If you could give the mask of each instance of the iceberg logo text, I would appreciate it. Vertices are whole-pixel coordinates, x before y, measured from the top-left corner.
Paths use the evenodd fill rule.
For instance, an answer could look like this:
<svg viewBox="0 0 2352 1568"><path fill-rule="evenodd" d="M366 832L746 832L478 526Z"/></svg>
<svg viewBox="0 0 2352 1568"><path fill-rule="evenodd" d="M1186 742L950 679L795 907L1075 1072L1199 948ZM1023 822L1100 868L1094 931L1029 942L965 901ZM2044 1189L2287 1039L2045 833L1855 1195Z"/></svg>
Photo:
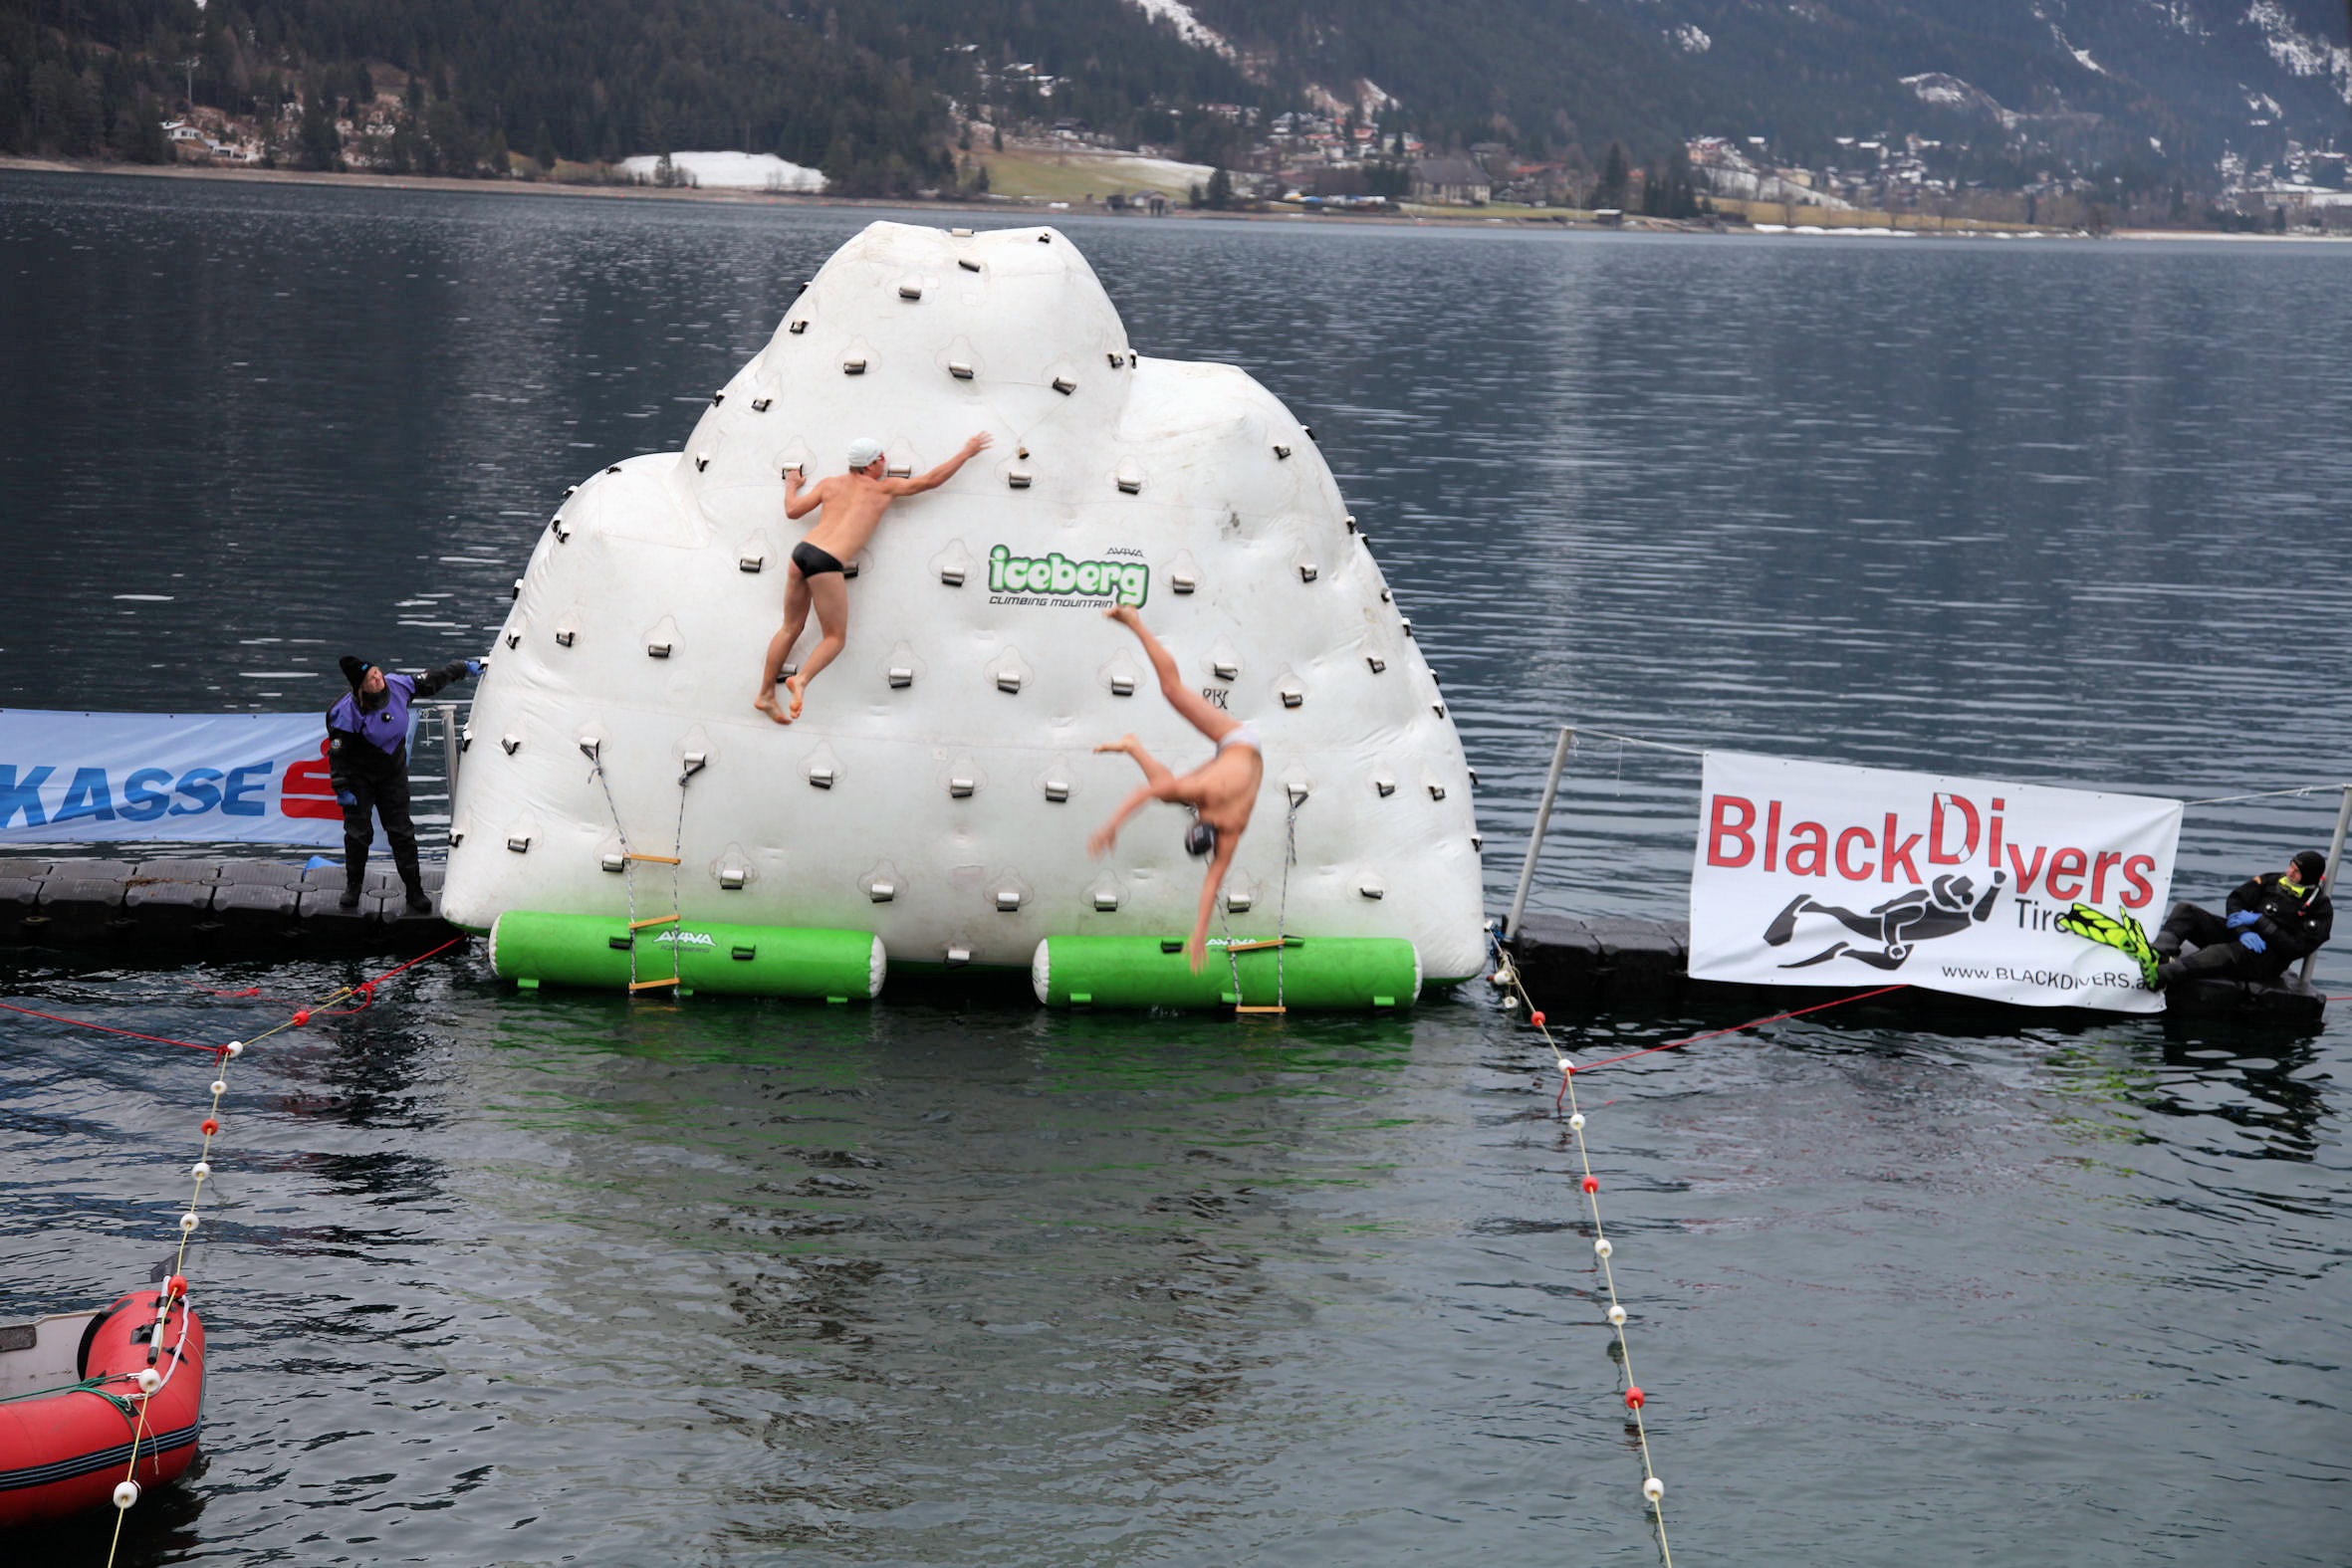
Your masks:
<svg viewBox="0 0 2352 1568"><path fill-rule="evenodd" d="M1150 567L1138 562L1111 560L1074 561L1057 552L1037 559L1014 556L1006 545L995 545L989 555L989 585L992 593L1045 597L1093 598L1139 608L1146 600Z"/></svg>

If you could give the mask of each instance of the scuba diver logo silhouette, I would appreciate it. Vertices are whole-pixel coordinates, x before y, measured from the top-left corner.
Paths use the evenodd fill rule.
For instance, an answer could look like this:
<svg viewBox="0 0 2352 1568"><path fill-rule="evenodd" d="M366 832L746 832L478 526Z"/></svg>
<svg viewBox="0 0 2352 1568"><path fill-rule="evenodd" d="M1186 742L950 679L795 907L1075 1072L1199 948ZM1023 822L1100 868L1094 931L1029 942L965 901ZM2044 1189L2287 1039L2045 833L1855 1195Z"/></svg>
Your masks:
<svg viewBox="0 0 2352 1568"><path fill-rule="evenodd" d="M1901 968L1919 942L1954 935L1987 920L2007 877L1996 871L1991 886L1979 897L1969 876L1949 874L1936 877L1930 887L1918 887L1862 913L1818 901L1809 894L1798 894L1768 925L1762 938L1768 947L1785 947L1794 937L1798 920L1807 915L1823 915L1878 949L1864 952L1843 938L1813 956L1777 966L1783 969L1811 967L1843 956L1885 972Z"/></svg>

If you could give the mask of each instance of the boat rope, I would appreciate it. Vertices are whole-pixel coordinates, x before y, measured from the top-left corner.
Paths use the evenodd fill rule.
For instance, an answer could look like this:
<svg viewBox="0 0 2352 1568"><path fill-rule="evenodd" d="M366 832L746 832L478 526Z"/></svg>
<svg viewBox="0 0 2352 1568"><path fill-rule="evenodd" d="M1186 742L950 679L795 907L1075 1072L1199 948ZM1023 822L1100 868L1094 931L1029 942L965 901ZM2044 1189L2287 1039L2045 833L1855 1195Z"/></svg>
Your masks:
<svg viewBox="0 0 2352 1568"><path fill-rule="evenodd" d="M111 1378L86 1378L72 1383L0 1396L0 1404L41 1398L64 1393L91 1393L116 1406L127 1421L132 1415L132 1402L126 1398L107 1393L104 1386L109 1382L120 1380L120 1375Z"/></svg>
<svg viewBox="0 0 2352 1568"><path fill-rule="evenodd" d="M1605 1233L1598 1199L1599 1182L1592 1170L1585 1134L1586 1118L1576 1099L1575 1078L1598 1068L1904 990L1901 984L1859 993L1582 1064L1573 1061L1552 1034L1545 1013L1534 1006L1516 963L1502 950L1497 934L1490 928L1490 950L1497 962L1490 981L1506 991L1506 1010L1524 1009L1554 1058L1561 1084L1555 1096L1555 1115L1564 1110L1577 1155L1579 1182L1590 1214L1595 1250L1608 1299L1605 1316L1616 1333L1618 1357L1626 1385L1622 1396L1633 1422L1644 1468L1643 1492L1656 1527L1662 1556L1671 1568L1671 1555L1662 1503L1663 1485L1656 1474L1642 1412L1648 1398L1635 1379L1625 1328L1626 1313L1617 1293L1611 1262L1615 1246Z"/></svg>
<svg viewBox="0 0 2352 1568"><path fill-rule="evenodd" d="M335 991L309 1007L297 1007L286 1020L244 1038L211 1045L148 1034L5 1004L0 1008L60 1023L148 1041L207 1050L216 1057L206 1113L201 1121L198 1156L189 1173L194 1185L188 1203L177 1224L180 1234L171 1263L157 1291L156 1316L148 1337L147 1366L134 1373L95 1379L0 1399L0 1403L59 1393L85 1392L112 1403L132 1426L127 1472L112 1493L117 1513L107 1561L111 1568L118 1552L123 1517L140 1495L135 1473L142 1458L155 1459L144 1423L150 1400L170 1382L184 1362L183 1351L193 1312L187 1301L186 1266L190 1241L202 1223L199 1211L205 1181L211 1176L210 1149L219 1132L222 1103L228 1087L229 1063L260 1041L323 1016L350 1014L370 1006L377 988L399 974L464 942L462 934L367 981ZM178 1339L166 1348L162 1332L175 1303L182 1311ZM110 1394L104 1384L127 1381L135 1392L124 1395ZM331 1005L356 997L357 1007L338 1009ZM167 1352L171 1365L158 1373L156 1365Z"/></svg>
<svg viewBox="0 0 2352 1568"><path fill-rule="evenodd" d="M1491 981L1510 990L1507 1006L1524 1006L1557 1064L1562 1083L1554 1114L1564 1106L1579 1168L1579 1184L1590 1217L1594 1251L1608 1303L1603 1314L1616 1335L1617 1360L1625 1383L1621 1397L1633 1424L1644 1474L1641 1491L1656 1531L1664 1568L1671 1568L1671 1553L1663 1505L1664 1486L1655 1469L1643 1412L1647 1397L1636 1379L1625 1327L1627 1315L1618 1294L1611 1262L1615 1246L1604 1230L1598 1198L1599 1182L1592 1170L1585 1134L1586 1118L1574 1100L1574 1078L1579 1069L1554 1040L1543 1012L1531 1007L1516 965L1500 949L1490 928L1490 948L1497 953L1498 964Z"/></svg>

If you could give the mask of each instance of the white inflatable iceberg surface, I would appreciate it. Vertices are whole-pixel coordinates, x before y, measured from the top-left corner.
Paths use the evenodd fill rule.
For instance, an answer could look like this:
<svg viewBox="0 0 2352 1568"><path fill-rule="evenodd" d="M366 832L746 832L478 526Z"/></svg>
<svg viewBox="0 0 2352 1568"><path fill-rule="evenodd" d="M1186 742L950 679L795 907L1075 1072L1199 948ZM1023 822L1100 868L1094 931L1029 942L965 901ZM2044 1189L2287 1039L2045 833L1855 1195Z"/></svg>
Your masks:
<svg viewBox="0 0 2352 1568"><path fill-rule="evenodd" d="M597 472L570 494L533 551L474 707L454 797L445 915L479 930L511 910L870 931L896 964L1029 967L1042 938L1074 935L1180 938L1192 928L1204 863L1185 854L1183 810L1152 804L1127 825L1108 859L1089 857L1086 836L1139 781L1131 760L1092 749L1129 731L1178 773L1205 762L1212 748L1163 699L1135 638L1100 610L1131 603L1179 661L1189 684L1264 736L1265 789L1223 890L1232 937L1405 937L1431 984L1474 976L1484 962L1479 845L1466 761L1439 690L1308 431L1242 369L1138 356L1088 263L1051 228L968 234L878 222L840 249L791 307L768 346L715 395L682 454L638 457ZM790 549L818 518L785 521L783 469L804 463L812 480L843 471L853 438L879 439L892 473L923 472L983 429L995 443L938 490L897 501L851 568L848 642L788 728L754 710L766 644L779 627Z"/></svg>

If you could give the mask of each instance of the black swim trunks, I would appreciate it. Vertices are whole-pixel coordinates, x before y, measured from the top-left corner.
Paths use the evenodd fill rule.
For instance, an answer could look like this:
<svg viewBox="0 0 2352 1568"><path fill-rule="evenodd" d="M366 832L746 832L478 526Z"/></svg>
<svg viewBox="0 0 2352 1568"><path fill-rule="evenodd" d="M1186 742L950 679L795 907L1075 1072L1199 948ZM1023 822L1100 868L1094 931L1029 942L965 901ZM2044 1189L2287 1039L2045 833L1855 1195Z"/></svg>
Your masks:
<svg viewBox="0 0 2352 1568"><path fill-rule="evenodd" d="M790 560L800 570L805 579L828 572L842 572L843 563L829 554L804 540L794 546Z"/></svg>

